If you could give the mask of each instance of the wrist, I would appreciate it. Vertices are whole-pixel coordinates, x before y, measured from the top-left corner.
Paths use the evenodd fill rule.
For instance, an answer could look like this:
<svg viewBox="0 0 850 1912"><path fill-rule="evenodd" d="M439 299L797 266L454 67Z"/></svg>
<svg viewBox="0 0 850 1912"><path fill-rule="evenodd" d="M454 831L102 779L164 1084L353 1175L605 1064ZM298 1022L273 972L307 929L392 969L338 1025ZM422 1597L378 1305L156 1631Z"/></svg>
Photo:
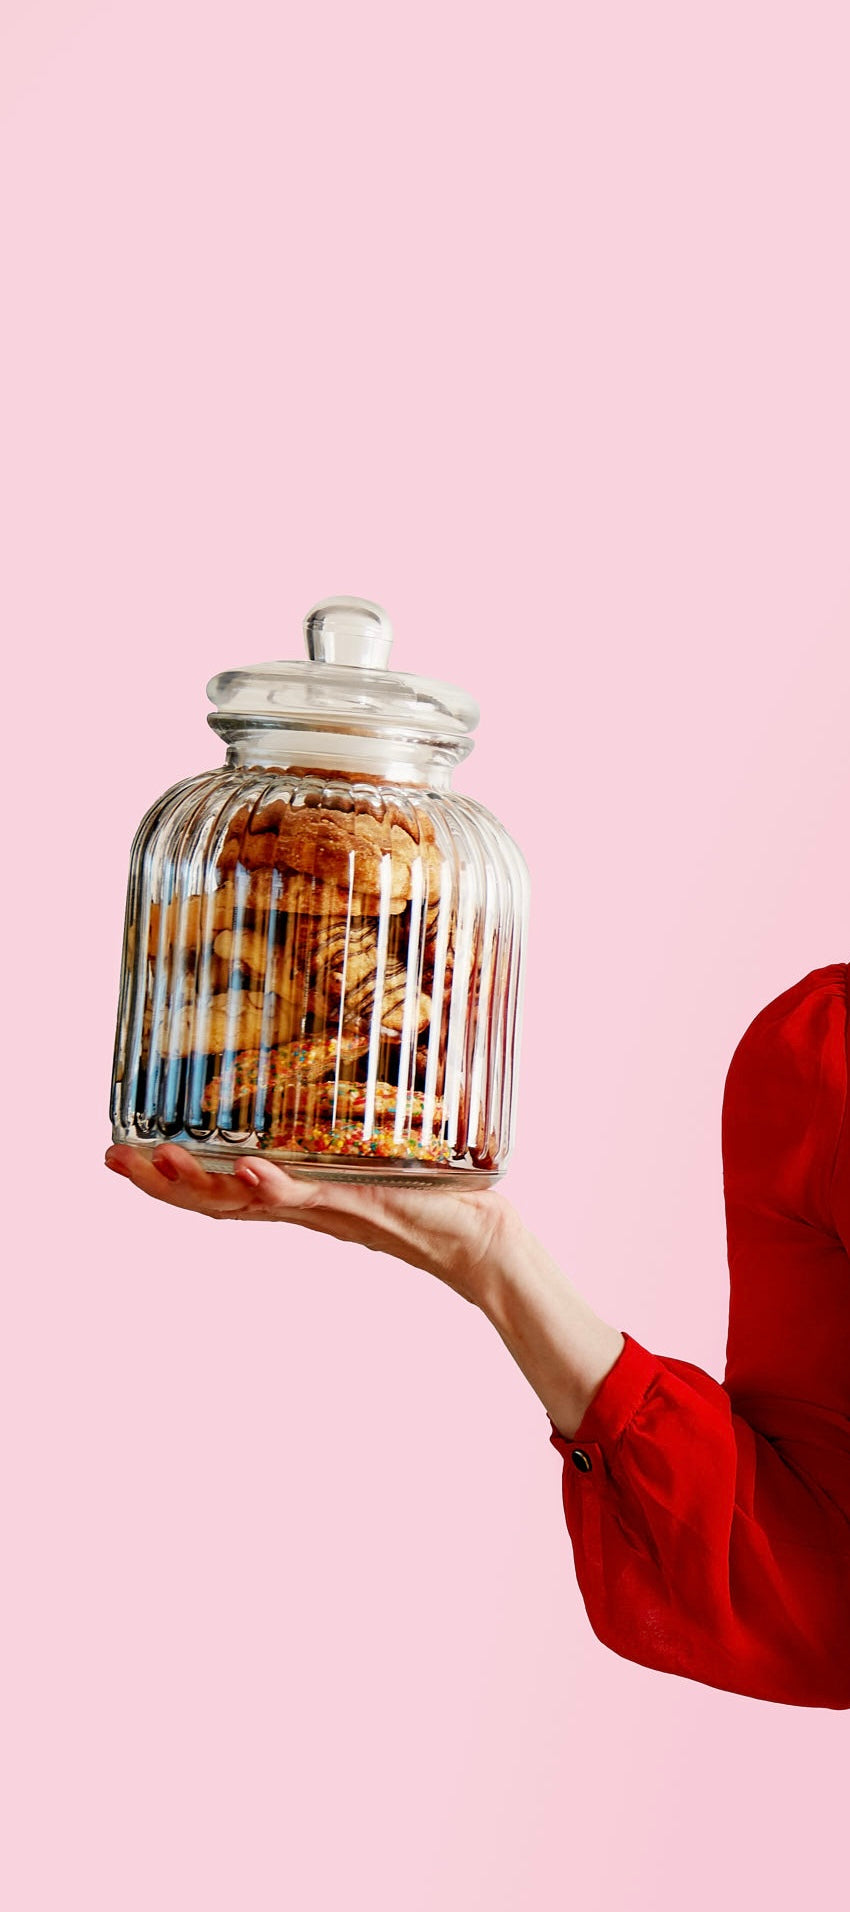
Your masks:
<svg viewBox="0 0 850 1912"><path fill-rule="evenodd" d="M514 1216L505 1218L493 1240L479 1304L534 1389L557 1430L570 1439L576 1432L589 1406L625 1346L623 1334L599 1317L574 1287L541 1243Z"/></svg>
<svg viewBox="0 0 850 1912"><path fill-rule="evenodd" d="M526 1232L519 1215L502 1195L494 1190L482 1195L465 1197L461 1205L460 1227L454 1217L448 1256L450 1267L441 1271L455 1289L493 1321L506 1273L520 1259L522 1242Z"/></svg>

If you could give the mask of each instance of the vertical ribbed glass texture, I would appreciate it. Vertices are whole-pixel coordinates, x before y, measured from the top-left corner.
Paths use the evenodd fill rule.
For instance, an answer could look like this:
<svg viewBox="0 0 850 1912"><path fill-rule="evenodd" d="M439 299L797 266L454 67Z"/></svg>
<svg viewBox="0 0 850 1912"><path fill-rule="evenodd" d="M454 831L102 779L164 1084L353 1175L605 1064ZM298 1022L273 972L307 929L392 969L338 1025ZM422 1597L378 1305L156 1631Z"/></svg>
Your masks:
<svg viewBox="0 0 850 1912"><path fill-rule="evenodd" d="M151 808L138 829L131 855L111 1105L114 1140L150 1148L164 1139L176 1140L216 1168L259 1150L296 1172L370 1181L483 1185L501 1174L513 1141L528 891L525 862L506 831L485 808L449 790L411 787L347 773L230 766L178 783Z"/></svg>

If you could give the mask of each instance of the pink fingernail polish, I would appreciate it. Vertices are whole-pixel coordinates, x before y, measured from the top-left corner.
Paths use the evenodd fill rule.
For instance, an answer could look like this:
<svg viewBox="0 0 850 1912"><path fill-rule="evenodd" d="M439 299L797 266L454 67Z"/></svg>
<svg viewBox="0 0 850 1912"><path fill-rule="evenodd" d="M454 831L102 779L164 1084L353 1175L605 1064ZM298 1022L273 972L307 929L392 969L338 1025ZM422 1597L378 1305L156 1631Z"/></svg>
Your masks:
<svg viewBox="0 0 850 1912"><path fill-rule="evenodd" d="M116 1161L108 1160L105 1165L114 1172L125 1177L129 1177L129 1169Z"/></svg>
<svg viewBox="0 0 850 1912"><path fill-rule="evenodd" d="M260 1186L260 1178L250 1166L246 1166L240 1165L238 1172L241 1179L255 1186Z"/></svg>
<svg viewBox="0 0 850 1912"><path fill-rule="evenodd" d="M154 1165L160 1174L171 1183L177 1182L180 1178L180 1172L169 1160L155 1160Z"/></svg>

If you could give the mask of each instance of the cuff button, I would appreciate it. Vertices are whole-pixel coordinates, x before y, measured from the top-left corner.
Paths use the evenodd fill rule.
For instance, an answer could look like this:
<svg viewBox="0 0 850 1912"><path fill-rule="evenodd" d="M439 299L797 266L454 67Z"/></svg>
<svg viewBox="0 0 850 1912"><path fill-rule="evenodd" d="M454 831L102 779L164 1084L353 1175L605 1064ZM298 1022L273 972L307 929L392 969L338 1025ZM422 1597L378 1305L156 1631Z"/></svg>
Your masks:
<svg viewBox="0 0 850 1912"><path fill-rule="evenodd" d="M588 1472L592 1470L592 1462L589 1456L584 1450L577 1449L572 1451L571 1457L573 1464L579 1471Z"/></svg>

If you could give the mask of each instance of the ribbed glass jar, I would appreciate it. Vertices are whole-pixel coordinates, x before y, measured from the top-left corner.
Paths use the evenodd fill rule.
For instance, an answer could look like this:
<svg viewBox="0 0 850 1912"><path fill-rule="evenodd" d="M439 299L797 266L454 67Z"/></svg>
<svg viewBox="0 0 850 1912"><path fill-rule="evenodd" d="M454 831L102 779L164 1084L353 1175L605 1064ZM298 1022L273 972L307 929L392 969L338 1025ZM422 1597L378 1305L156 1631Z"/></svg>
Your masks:
<svg viewBox="0 0 850 1912"><path fill-rule="evenodd" d="M502 1174L513 1140L528 897L527 867L508 833L485 808L450 790L450 766L472 748L467 735L451 735L424 711L392 729L358 705L350 734L327 710L299 712L289 683L281 714L247 710L242 673L213 682L227 692L212 723L229 741L226 766L179 782L153 805L138 828L131 853L111 1104L113 1140L150 1150L165 1139L179 1142L213 1168L232 1167L234 1157L262 1151L295 1174L394 1184L485 1185ZM391 675L353 662L335 666L319 653L307 670L354 676L362 699L365 679Z"/></svg>

